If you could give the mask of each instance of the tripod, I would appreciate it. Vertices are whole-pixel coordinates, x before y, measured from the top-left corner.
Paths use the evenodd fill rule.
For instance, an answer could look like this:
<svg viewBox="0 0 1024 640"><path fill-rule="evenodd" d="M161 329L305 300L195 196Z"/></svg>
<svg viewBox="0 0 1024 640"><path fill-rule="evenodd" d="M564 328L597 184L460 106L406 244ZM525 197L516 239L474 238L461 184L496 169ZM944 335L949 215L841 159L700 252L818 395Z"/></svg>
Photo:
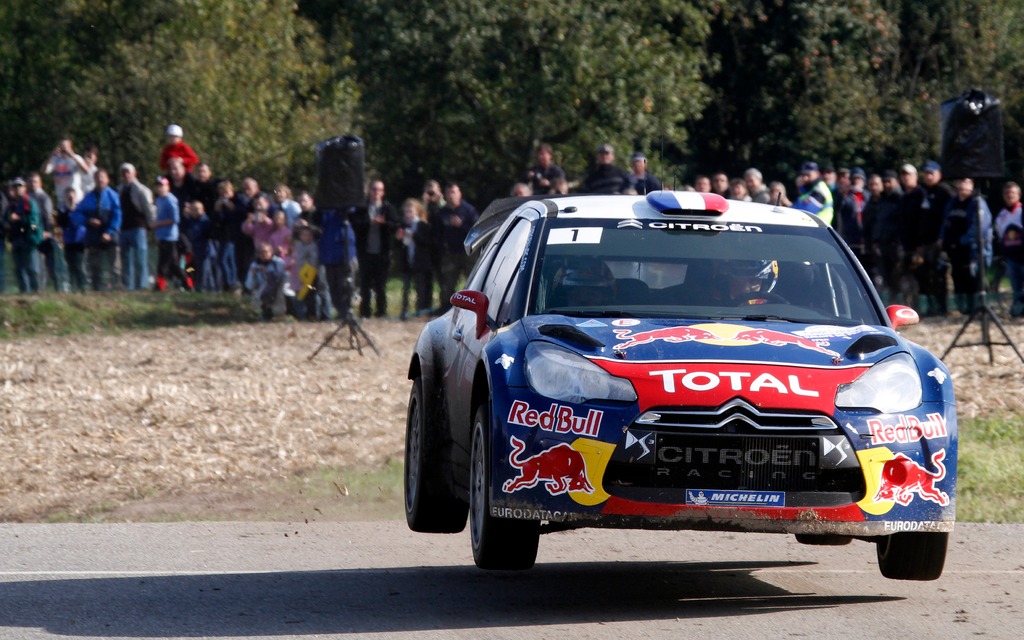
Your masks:
<svg viewBox="0 0 1024 640"><path fill-rule="evenodd" d="M941 355L941 359L945 359L952 349L958 346L962 347L975 346L987 346L990 364L994 364L993 345L1001 345L1010 346L1023 363L1024 357L1012 340L994 311L988 304L987 287L984 264L984 215L981 202L981 196L979 192L975 223L976 227L976 248L979 261L978 270L978 289L979 303L977 307L964 323L945 352ZM976 318L981 320L981 338L980 342L969 343L958 345L958 341L968 327ZM991 337L989 322L994 323L1006 341L1002 342L994 342Z"/></svg>
<svg viewBox="0 0 1024 640"><path fill-rule="evenodd" d="M333 331L326 336L322 342L308 358L311 361L326 347L337 349L342 348L331 344L334 338L347 327L349 330L349 349L356 349L361 357L363 354L360 340L362 340L371 347L379 358L382 354L372 339L365 331L355 316L349 313L346 317L337 321L337 325Z"/></svg>

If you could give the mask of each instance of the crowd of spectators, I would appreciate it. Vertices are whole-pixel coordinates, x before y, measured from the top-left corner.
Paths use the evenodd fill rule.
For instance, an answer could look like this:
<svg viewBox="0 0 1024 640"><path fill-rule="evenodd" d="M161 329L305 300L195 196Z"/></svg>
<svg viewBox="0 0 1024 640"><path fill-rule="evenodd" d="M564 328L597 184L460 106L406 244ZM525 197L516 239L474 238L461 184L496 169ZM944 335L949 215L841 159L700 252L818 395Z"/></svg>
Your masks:
<svg viewBox="0 0 1024 640"><path fill-rule="evenodd" d="M303 319L387 316L387 280L394 275L401 277L401 318L442 313L471 265L462 244L479 215L456 182L427 181L419 197L406 198L398 208L387 199L384 181L371 179L365 203L345 210L318 209L310 192L295 193L281 182L267 194L253 177L245 177L237 190L233 181L214 177L213 169L185 142L182 127L171 124L159 161L162 173L148 186L140 181L134 164L120 163L116 188L108 170L99 165L99 151L94 145L79 156L66 136L38 171L9 181L6 194L0 193L0 265L8 240L19 292L44 290L48 281L55 291L174 289L205 292L245 292L266 319L285 312ZM792 201L783 180L766 183L760 170L751 167L738 178L719 171L677 188L717 194L729 199L790 206L810 212L837 230L869 273L886 302L908 304L929 315L947 315L951 280L954 306L960 313L972 313L979 284L978 270L994 264L994 286L1005 276L1011 281L1013 316L1024 315L1024 237L1020 186L1010 181L1003 189L1003 208L994 215L970 178L947 184L936 161L925 162L919 170L910 164L876 173L804 163L795 181ZM535 163L511 189L513 197L565 193L642 194L663 188L640 150L629 156L629 171L616 165L613 146L604 143L597 149L591 170L579 181L569 182L549 144L538 146ZM150 244L157 249L156 272L150 275ZM43 188L43 175L52 176L54 198ZM5 292L4 268L0 268L0 293ZM977 243L980 218L982 242Z"/></svg>

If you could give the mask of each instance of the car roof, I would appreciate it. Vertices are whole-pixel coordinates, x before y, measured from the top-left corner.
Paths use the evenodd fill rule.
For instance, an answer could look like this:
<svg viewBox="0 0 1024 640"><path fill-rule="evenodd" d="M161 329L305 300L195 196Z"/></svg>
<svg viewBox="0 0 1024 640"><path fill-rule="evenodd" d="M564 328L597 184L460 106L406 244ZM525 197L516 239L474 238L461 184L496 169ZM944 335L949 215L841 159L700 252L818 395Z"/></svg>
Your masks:
<svg viewBox="0 0 1024 640"><path fill-rule="evenodd" d="M820 218L804 211L786 207L725 199L720 195L685 191L656 191L646 195L565 195L522 198L507 198L494 201L484 212L466 240L467 252L477 248L512 214L527 211L560 219L601 220L643 219L664 221L679 220L697 224L722 225L738 224L749 225L778 225L800 227L826 226Z"/></svg>

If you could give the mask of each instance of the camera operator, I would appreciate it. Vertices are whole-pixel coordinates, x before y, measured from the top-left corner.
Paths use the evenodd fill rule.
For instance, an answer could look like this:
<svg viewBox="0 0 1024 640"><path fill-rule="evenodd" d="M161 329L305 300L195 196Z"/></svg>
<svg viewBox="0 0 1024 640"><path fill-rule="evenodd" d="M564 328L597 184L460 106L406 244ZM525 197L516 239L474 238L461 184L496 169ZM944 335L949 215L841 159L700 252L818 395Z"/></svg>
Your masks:
<svg viewBox="0 0 1024 640"><path fill-rule="evenodd" d="M83 197L83 177L89 175L89 166L85 159L74 151L71 138L65 135L59 141L52 155L42 166L41 173L46 174L52 174L56 192L56 202L64 202L64 192L70 188L74 189L79 200Z"/></svg>

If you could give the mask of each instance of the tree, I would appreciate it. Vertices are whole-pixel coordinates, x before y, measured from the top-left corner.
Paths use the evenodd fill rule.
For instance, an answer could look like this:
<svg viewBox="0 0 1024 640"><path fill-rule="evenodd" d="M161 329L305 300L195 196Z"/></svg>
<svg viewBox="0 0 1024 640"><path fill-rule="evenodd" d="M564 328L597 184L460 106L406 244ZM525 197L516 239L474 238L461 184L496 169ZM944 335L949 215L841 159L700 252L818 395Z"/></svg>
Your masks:
<svg viewBox="0 0 1024 640"><path fill-rule="evenodd" d="M706 94L700 80L708 18L688 3L630 0L605 6L574 0L543 2L463 0L441 3L427 1L355 0L346 15L354 38L352 53L362 89L361 117L367 140L367 153L376 171L408 193L416 193L424 178L459 179L479 201L503 195L531 163L536 145L543 140L556 144L559 160L571 176L581 176L597 145L608 141L625 150L650 147L664 138L681 145L688 135L682 124L701 110Z"/></svg>

